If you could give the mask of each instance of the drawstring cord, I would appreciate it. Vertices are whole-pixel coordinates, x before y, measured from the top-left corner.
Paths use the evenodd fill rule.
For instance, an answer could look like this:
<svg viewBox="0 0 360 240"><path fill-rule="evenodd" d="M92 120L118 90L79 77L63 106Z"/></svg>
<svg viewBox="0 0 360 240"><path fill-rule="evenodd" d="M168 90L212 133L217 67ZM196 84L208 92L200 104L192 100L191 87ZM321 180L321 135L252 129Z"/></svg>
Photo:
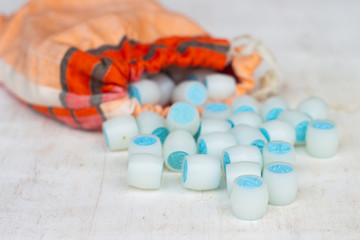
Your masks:
<svg viewBox="0 0 360 240"><path fill-rule="evenodd" d="M242 57L247 56L255 52L261 56L264 62L270 66L270 70L266 72L260 80L259 89L255 90L251 95L259 100L263 100L271 95L277 94L283 82L283 76L278 65L274 56L269 49L265 46L261 40L254 39L251 35L243 35L234 38L231 43L228 59L228 61L235 57ZM242 47L242 51L237 51L238 47Z"/></svg>

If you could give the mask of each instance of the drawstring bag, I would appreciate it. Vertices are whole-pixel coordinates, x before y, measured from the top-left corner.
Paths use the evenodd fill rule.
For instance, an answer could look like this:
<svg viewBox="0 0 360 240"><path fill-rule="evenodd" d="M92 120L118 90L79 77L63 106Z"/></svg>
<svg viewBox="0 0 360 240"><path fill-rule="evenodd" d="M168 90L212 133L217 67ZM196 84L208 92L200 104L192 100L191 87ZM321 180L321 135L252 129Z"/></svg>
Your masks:
<svg viewBox="0 0 360 240"><path fill-rule="evenodd" d="M234 75L238 82L235 95L228 102L234 97L250 92L256 86L252 75L263 59L269 63L273 70L268 72L261 81L260 88L254 95L259 98L272 94L278 89L280 75L272 56L262 43L247 36L240 37L231 42L225 39L213 38L197 25L181 15L167 11L154 1L130 0L31 0L16 13L9 17L0 16L0 82L11 94L38 112L64 123L72 127L90 130L100 130L103 121L119 116L132 114L135 116L145 110L153 110L165 116L169 108L156 105L140 105L136 98L129 98L127 88L130 82L138 81L144 74L154 74L173 66L184 68L208 68Z"/></svg>

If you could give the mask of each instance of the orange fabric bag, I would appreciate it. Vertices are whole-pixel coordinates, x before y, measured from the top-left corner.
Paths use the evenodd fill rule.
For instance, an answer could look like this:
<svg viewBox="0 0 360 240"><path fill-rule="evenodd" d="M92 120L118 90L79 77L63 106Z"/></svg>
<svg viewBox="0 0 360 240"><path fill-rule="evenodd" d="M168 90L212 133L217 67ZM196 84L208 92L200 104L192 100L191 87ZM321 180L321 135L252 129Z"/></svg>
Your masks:
<svg viewBox="0 0 360 240"><path fill-rule="evenodd" d="M160 106L141 106L136 99L130 98L127 93L128 82L138 81L143 73L156 73L172 65L183 67L204 67L231 73L237 77L238 83L236 95L245 94L253 88L255 83L252 77L254 70L261 62L261 57L256 53L239 56L230 54L234 49L228 40L211 37L192 21L178 14L168 12L154 1L130 0L31 0L11 17L0 17L0 83L14 95L37 111L60 121L72 127L93 130L100 129L103 121L118 116L129 114L136 115L145 109L151 109L166 116L167 109ZM241 53L241 47L235 50Z"/></svg>

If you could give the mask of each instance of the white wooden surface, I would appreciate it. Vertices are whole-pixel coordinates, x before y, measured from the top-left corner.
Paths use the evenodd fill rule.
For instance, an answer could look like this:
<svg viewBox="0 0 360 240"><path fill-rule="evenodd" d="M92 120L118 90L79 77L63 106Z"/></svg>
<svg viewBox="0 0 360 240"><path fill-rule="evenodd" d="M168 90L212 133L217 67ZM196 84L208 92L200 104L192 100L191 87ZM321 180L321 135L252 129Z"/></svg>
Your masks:
<svg viewBox="0 0 360 240"><path fill-rule="evenodd" d="M338 123L340 128L341 144L338 154L331 159L317 159L308 156L302 147L297 149L297 164L299 176L299 190L296 202L286 207L269 206L266 216L259 221L247 222L236 219L231 213L224 183L219 190L208 192L196 192L182 189L179 174L164 171L161 190L155 191L142 191L130 188L126 184L127 152L113 153L107 150L101 133L74 130L38 115L0 89L0 239L226 239L360 239L360 139L360 93L360 62L359 1L238 1L190 1L162 0L165 6L189 16L214 35L230 38L239 34L248 33L261 38L273 50L286 77L286 84L281 93L293 106L302 99L310 95L318 95L327 100L331 107L330 117ZM11 12L19 2L1 1L1 12Z"/></svg>

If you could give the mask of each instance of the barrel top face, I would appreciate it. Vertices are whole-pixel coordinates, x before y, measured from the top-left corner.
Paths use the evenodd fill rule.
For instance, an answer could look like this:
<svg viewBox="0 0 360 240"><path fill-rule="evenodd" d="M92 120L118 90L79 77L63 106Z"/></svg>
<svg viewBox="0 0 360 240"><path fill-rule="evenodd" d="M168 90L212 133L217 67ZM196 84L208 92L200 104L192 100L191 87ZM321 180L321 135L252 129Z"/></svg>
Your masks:
<svg viewBox="0 0 360 240"><path fill-rule="evenodd" d="M330 122L326 121L317 121L312 123L312 127L317 128L315 129L327 130L332 129L334 128L334 124Z"/></svg>
<svg viewBox="0 0 360 240"><path fill-rule="evenodd" d="M141 104L141 96L138 89L136 87L132 86L128 89L128 93L131 99L132 98L136 98Z"/></svg>
<svg viewBox="0 0 360 240"><path fill-rule="evenodd" d="M226 172L226 165L231 163L230 157L228 153L229 152L225 152L223 158L223 162L224 172Z"/></svg>
<svg viewBox="0 0 360 240"><path fill-rule="evenodd" d="M154 135L158 137L159 137L160 140L163 144L164 142L167 137L169 133L169 130L167 128L163 127L160 127L156 129L152 132L152 135Z"/></svg>
<svg viewBox="0 0 360 240"><path fill-rule="evenodd" d="M268 144L267 149L270 153L279 154L285 154L291 151L291 148L289 144L284 142L275 142Z"/></svg>
<svg viewBox="0 0 360 240"><path fill-rule="evenodd" d="M251 107L247 105L243 105L239 107L234 111L234 113L247 112L255 112L255 110Z"/></svg>
<svg viewBox="0 0 360 240"><path fill-rule="evenodd" d="M302 142L306 140L305 139L307 129L309 122L310 121L303 121L299 123L295 128L296 135L296 139L298 142Z"/></svg>
<svg viewBox="0 0 360 240"><path fill-rule="evenodd" d="M107 131L103 130L105 131L103 131L107 146L110 147L110 144L108 136Z"/></svg>
<svg viewBox="0 0 360 240"><path fill-rule="evenodd" d="M173 105L171 109L170 110L170 114L173 120L178 123L183 124L185 124L191 122L195 117L195 112L194 108L190 105L185 103L178 103L174 105Z"/></svg>
<svg viewBox="0 0 360 240"><path fill-rule="evenodd" d="M201 124L201 122L197 131L194 136L194 140L195 138L196 142L199 137L201 132L202 125Z"/></svg>
<svg viewBox="0 0 360 240"><path fill-rule="evenodd" d="M190 86L187 92L187 96L190 102L196 106L202 105L206 100L206 92L204 88L201 85L195 84L192 86Z"/></svg>
<svg viewBox="0 0 360 240"><path fill-rule="evenodd" d="M274 120L278 118L279 114L284 110L281 108L275 108L271 109L267 114L266 117L266 121Z"/></svg>
<svg viewBox="0 0 360 240"><path fill-rule="evenodd" d="M188 166L187 160L185 158L182 174L183 182L185 183L187 178L187 174Z"/></svg>
<svg viewBox="0 0 360 240"><path fill-rule="evenodd" d="M199 148L199 153L202 154L207 154L207 147L206 143L204 139L200 139L198 146Z"/></svg>
<svg viewBox="0 0 360 240"><path fill-rule="evenodd" d="M267 167L267 168L270 172L278 174L284 174L292 172L294 170L292 166L285 164L272 164Z"/></svg>
<svg viewBox="0 0 360 240"><path fill-rule="evenodd" d="M205 109L212 112L222 112L228 109L229 108L226 104L220 103L211 103L207 105L206 105Z"/></svg>
<svg viewBox="0 0 360 240"><path fill-rule="evenodd" d="M255 140L250 144L257 147L258 147L261 152L262 152L264 147L265 143L263 140L259 139Z"/></svg>
<svg viewBox="0 0 360 240"><path fill-rule="evenodd" d="M181 170L182 165L185 157L186 156L189 154L183 151L176 151L172 153L168 156L168 164L173 168L177 170Z"/></svg>
<svg viewBox="0 0 360 240"><path fill-rule="evenodd" d="M260 128L259 131L263 134L267 141L270 141L270 136L268 132L265 128Z"/></svg>
<svg viewBox="0 0 360 240"><path fill-rule="evenodd" d="M132 141L136 144L142 146L147 146L155 144L157 140L153 137L149 136L141 136L136 138Z"/></svg>
<svg viewBox="0 0 360 240"><path fill-rule="evenodd" d="M187 74L186 80L193 81L198 81L199 80L197 76L194 74L189 74L188 76Z"/></svg>
<svg viewBox="0 0 360 240"><path fill-rule="evenodd" d="M252 189L260 187L263 184L262 180L254 176L245 176L238 178L236 182L240 187L248 189Z"/></svg>

